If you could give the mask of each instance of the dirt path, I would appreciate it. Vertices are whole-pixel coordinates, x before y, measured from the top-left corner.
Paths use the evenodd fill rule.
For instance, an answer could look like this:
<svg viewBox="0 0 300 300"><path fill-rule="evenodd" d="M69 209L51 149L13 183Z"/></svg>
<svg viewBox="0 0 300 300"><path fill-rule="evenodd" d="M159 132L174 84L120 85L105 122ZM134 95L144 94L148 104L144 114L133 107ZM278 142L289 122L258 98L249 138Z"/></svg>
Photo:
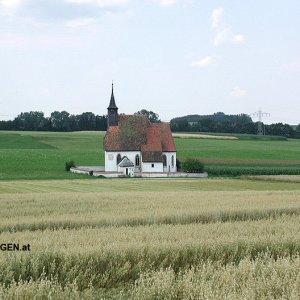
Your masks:
<svg viewBox="0 0 300 300"><path fill-rule="evenodd" d="M238 138L234 136L217 136L201 134L189 134L183 133L185 134L177 133L172 133L173 137L182 138L195 138L210 139L214 139L231 140L237 140Z"/></svg>

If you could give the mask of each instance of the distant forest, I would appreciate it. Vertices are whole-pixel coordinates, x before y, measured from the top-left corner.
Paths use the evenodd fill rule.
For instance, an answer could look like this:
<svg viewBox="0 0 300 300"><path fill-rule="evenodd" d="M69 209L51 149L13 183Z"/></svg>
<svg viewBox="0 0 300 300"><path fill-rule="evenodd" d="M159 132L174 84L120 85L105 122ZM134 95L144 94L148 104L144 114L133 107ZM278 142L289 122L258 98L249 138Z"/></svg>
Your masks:
<svg viewBox="0 0 300 300"><path fill-rule="evenodd" d="M96 115L91 112L86 112L76 115L71 114L65 111L55 111L51 113L50 117L45 117L44 113L39 111L32 111L19 114L14 120L6 121L0 121L0 130L43 131L80 131L84 130L89 131L106 131L107 127L107 115ZM171 120L171 128L173 132L205 132L251 134L257 134L258 123L253 121L250 116L245 114L233 115L227 115L221 112L210 115L191 115L175 118ZM290 138L300 138L300 124L295 127L288 124L278 123L263 126L266 135L284 136ZM143 109L135 114L144 114L153 122L160 122L158 114Z"/></svg>
<svg viewBox="0 0 300 300"><path fill-rule="evenodd" d="M11 130L34 131L61 131L65 132L70 131L80 131L84 130L91 131L97 130L102 131L106 131L107 127L107 115L100 116L95 114L91 112L85 112L81 114L77 115L70 114L66 111L58 112L60 111L55 111L51 113L50 117L45 117L43 112L37 111L32 111L30 112L25 112L18 115L14 120L6 121L0 121L0 130Z"/></svg>
<svg viewBox="0 0 300 300"><path fill-rule="evenodd" d="M258 123L253 121L250 116L245 114L233 115L227 115L222 112L219 112L212 115L191 115L175 118L171 120L171 128L173 132L212 132L227 133L250 134L256 134L258 127ZM284 136L290 138L300 138L300 125L294 128L294 127L288 124L278 123L274 123L276 124L264 125L265 134L267 135Z"/></svg>

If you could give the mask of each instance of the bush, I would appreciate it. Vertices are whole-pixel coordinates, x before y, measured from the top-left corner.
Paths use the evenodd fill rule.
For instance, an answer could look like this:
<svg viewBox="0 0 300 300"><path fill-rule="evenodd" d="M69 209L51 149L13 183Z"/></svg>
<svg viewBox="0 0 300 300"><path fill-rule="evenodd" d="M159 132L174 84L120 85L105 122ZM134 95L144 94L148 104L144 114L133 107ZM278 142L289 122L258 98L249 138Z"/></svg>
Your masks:
<svg viewBox="0 0 300 300"><path fill-rule="evenodd" d="M65 169L66 171L70 171L70 168L75 167L76 167L75 164L76 163L72 160L65 163Z"/></svg>
<svg viewBox="0 0 300 300"><path fill-rule="evenodd" d="M300 175L300 168L294 167L280 166L276 167L260 166L256 166L252 167L248 166L210 166L205 168L209 175L220 176L228 176L232 177L246 175Z"/></svg>
<svg viewBox="0 0 300 300"><path fill-rule="evenodd" d="M184 172L193 173L202 173L204 170L204 166L202 162L197 159L193 158L188 158L183 162L182 167Z"/></svg>

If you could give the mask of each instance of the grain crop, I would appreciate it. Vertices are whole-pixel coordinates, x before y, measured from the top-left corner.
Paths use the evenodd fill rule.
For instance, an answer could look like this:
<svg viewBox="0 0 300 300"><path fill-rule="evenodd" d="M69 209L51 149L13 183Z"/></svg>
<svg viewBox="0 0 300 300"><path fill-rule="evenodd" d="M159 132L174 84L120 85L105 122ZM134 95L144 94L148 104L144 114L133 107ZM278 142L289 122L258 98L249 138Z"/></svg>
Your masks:
<svg viewBox="0 0 300 300"><path fill-rule="evenodd" d="M42 230L49 229L93 227L118 226L133 226L159 224L182 224L228 222L274 218L284 215L300 215L300 191L188 191L174 192L170 191L158 192L143 192L139 191L129 192L81 193L52 193L42 194L38 193L28 194L0 194L0 232L11 231Z"/></svg>
<svg viewBox="0 0 300 300"><path fill-rule="evenodd" d="M0 185L0 244L10 243L21 246L20 251L0 251L0 299L190 299L299 299L300 293L299 261L300 249L300 188L298 182L284 182L242 179L176 180L120 180L15 181L2 181ZM23 251L22 245L30 244L30 251Z"/></svg>

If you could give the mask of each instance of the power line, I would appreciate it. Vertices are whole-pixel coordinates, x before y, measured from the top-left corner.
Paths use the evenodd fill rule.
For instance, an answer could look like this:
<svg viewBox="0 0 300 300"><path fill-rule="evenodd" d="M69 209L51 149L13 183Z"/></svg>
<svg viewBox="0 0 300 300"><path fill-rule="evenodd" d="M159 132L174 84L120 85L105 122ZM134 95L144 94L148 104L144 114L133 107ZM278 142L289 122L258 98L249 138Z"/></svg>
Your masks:
<svg viewBox="0 0 300 300"><path fill-rule="evenodd" d="M269 117L271 113L263 112L260 107L260 109L258 111L251 114L250 115L250 116L255 117L259 118L258 119L258 126L257 135L265 135L265 128L263 123L262 120L265 117Z"/></svg>

